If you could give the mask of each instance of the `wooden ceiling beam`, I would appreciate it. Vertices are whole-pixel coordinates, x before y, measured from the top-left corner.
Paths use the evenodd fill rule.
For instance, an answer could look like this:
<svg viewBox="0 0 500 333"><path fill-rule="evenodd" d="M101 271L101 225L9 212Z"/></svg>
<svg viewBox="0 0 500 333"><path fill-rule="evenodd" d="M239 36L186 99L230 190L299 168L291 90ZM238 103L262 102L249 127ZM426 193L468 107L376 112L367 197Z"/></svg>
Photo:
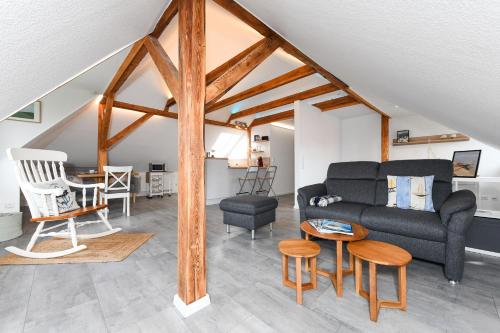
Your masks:
<svg viewBox="0 0 500 333"><path fill-rule="evenodd" d="M117 101L114 100L113 107L135 111L144 113L154 115L165 117L173 119L178 119L178 113L173 112L163 111L159 109L129 103ZM208 119L205 119L205 124L221 126L238 129L234 124L230 124L225 122Z"/></svg>
<svg viewBox="0 0 500 333"><path fill-rule="evenodd" d="M267 41L264 37L263 39L252 45L216 68L206 74L206 84L208 85L216 79L226 72L232 67L239 63L243 59L249 55L253 50L262 45ZM166 103L165 108L166 109L177 103L174 98L169 98Z"/></svg>
<svg viewBox="0 0 500 333"><path fill-rule="evenodd" d="M147 113L122 130L106 141L106 149L110 149L111 148L122 140L138 128L149 119L154 116L152 115L154 114Z"/></svg>
<svg viewBox="0 0 500 333"><path fill-rule="evenodd" d="M311 75L316 72L313 68L307 65L304 65L277 77L255 86L232 96L219 101L215 103L208 103L205 109L205 113L209 113L238 102L263 93Z"/></svg>
<svg viewBox="0 0 500 333"><path fill-rule="evenodd" d="M346 97L342 97L320 102L312 105L318 108L323 112L346 107L361 104L351 96L344 96Z"/></svg>
<svg viewBox="0 0 500 333"><path fill-rule="evenodd" d="M144 45L145 45L155 64L172 94L174 99L178 99L179 95L179 74L177 69L164 49L161 45L157 38L151 36L147 36L144 40Z"/></svg>
<svg viewBox="0 0 500 333"><path fill-rule="evenodd" d="M286 52L295 57L303 63L312 67L327 80L350 95L364 105L383 116L389 116L354 91L345 83L306 55L296 47L278 34L240 5L233 0L215 0L213 1L234 15L265 37L273 37L279 39L281 42L281 48Z"/></svg>
<svg viewBox="0 0 500 333"><path fill-rule="evenodd" d="M240 59L237 63L230 67L206 86L206 92L205 103L209 103L218 99L225 94L267 58L280 46L280 42L274 38L266 38L264 42L259 44L254 48L247 55Z"/></svg>
<svg viewBox="0 0 500 333"><path fill-rule="evenodd" d="M291 95L258 105L249 108L233 114L229 117L229 121L250 115L258 113L279 107L294 103L297 100L303 100L322 95L339 90L340 89L329 83L324 85Z"/></svg>
<svg viewBox="0 0 500 333"><path fill-rule="evenodd" d="M250 128L253 127L270 123L274 122L279 121L290 119L294 117L294 111L293 109L271 115L259 118L254 119L250 125L249 126Z"/></svg>
<svg viewBox="0 0 500 333"><path fill-rule="evenodd" d="M141 39L134 44L123 62L117 71L103 94L105 96L114 96L134 70L135 70L147 53L145 46L143 45L144 39ZM177 13L178 9L178 0L173 0L164 12L151 34L153 37L158 38Z"/></svg>

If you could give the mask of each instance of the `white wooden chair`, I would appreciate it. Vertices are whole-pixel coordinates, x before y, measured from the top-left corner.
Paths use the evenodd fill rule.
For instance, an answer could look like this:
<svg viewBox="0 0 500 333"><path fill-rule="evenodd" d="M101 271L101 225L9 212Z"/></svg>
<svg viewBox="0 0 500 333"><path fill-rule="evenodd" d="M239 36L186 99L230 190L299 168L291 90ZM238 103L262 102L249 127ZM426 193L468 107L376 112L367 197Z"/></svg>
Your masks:
<svg viewBox="0 0 500 333"><path fill-rule="evenodd" d="M11 246L5 249L10 252L20 256L32 258L51 258L60 257L86 249L86 245L78 245L78 239L86 239L103 237L121 231L121 228L113 228L103 213L107 205L97 205L97 196L99 188L104 188L104 184L77 184L66 179L63 162L67 161L67 154L59 151L19 148L8 148L7 152L8 158L16 162L16 176L21 189L28 204L32 217L31 221L39 223L25 250ZM59 178L70 187L82 189L82 204L81 208L59 214L56 196L61 196L64 191L60 188L51 188L43 189L36 185ZM68 249L54 252L32 252L37 239L42 237L52 237L71 238L72 247ZM77 234L77 229L83 226L95 223L103 223L107 230L102 232L86 234ZM75 222L76 217L87 215L95 212L100 220L92 221ZM87 190L93 190L92 206L87 206ZM41 196L44 210L40 208L34 198L36 195ZM56 225L44 228L47 222L58 222ZM52 208L53 216L48 214L50 204ZM64 228L55 233L55 229L58 228Z"/></svg>
<svg viewBox="0 0 500 333"><path fill-rule="evenodd" d="M107 206L109 199L123 199L123 212L130 216L130 191L131 175L133 167L131 166L104 166L103 171L104 169L105 175L104 190L100 190L100 203L104 202ZM108 207L104 213L107 218L109 209Z"/></svg>

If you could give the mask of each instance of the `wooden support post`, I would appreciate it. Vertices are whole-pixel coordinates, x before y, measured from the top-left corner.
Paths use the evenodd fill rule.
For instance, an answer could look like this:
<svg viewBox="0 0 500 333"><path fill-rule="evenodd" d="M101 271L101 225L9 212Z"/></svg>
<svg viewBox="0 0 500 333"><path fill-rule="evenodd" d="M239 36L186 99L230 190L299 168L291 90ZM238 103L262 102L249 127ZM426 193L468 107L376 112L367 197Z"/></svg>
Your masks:
<svg viewBox="0 0 500 333"><path fill-rule="evenodd" d="M97 160L98 164L98 172L101 173L103 172L103 167L107 164L108 160L108 156L106 144L110 127L111 115L114 100L113 96L107 96L105 99L105 104L100 103L98 109L98 156Z"/></svg>
<svg viewBox="0 0 500 333"><path fill-rule="evenodd" d="M251 158L251 152L252 146L251 148L252 128L248 126L247 131L248 146L247 151L247 161L248 167L251 166L252 159Z"/></svg>
<svg viewBox="0 0 500 333"><path fill-rule="evenodd" d="M179 97L178 104L179 108L178 129L178 238L178 293L174 299L174 304L185 317L211 303L206 291L206 260L205 256L206 242L205 209L204 154L204 116L205 94L205 0L179 0Z"/></svg>
<svg viewBox="0 0 500 333"><path fill-rule="evenodd" d="M381 161L388 161L389 159L389 117L384 115L381 115Z"/></svg>

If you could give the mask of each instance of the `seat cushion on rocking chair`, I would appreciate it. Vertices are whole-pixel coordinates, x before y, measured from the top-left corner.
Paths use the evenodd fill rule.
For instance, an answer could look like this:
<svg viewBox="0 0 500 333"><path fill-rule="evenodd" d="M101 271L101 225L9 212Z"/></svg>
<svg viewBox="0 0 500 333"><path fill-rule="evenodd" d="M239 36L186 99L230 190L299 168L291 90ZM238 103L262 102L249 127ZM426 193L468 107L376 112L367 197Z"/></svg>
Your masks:
<svg viewBox="0 0 500 333"><path fill-rule="evenodd" d="M52 216L57 215L56 212L61 213L74 210L81 208L76 201L75 193L70 190L69 186L65 183L63 179L59 177L53 180L48 181L39 183L32 184L33 187L40 189L62 189L62 194L56 197L56 203L57 207L54 207L51 196L49 195L32 193L32 197L40 212L45 216Z"/></svg>

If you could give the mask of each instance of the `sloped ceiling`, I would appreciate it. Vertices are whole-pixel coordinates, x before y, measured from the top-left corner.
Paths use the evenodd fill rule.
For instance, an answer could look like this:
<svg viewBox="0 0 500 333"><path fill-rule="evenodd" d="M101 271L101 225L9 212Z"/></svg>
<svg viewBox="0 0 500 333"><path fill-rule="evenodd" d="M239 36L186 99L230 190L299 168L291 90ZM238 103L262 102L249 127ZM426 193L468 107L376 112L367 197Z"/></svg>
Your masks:
<svg viewBox="0 0 500 333"><path fill-rule="evenodd" d="M272 6L268 0L236 0L243 6L308 55L348 84L363 96L390 113L386 106L396 111L395 105L421 115L493 145L500 146L500 49L500 3L493 1L456 0L440 1L425 0L413 1L382 0L378 1L303 0L272 0Z"/></svg>
<svg viewBox="0 0 500 333"><path fill-rule="evenodd" d="M126 0L93 0L77 1L59 0L27 1L1 0L0 5L0 68L1 72L0 79L0 120L39 98L78 74L150 32L170 0L150 0L146 1Z"/></svg>

